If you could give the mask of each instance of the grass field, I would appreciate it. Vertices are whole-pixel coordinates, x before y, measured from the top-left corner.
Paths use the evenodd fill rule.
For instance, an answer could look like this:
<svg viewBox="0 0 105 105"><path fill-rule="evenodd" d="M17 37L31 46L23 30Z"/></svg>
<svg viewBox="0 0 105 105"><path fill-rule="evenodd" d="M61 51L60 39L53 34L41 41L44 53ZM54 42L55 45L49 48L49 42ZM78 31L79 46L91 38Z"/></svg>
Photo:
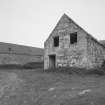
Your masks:
<svg viewBox="0 0 105 105"><path fill-rule="evenodd" d="M69 74L57 72L43 72L39 69L36 70L1 70L0 73L0 105L105 105L105 76L93 75L83 75Z"/></svg>

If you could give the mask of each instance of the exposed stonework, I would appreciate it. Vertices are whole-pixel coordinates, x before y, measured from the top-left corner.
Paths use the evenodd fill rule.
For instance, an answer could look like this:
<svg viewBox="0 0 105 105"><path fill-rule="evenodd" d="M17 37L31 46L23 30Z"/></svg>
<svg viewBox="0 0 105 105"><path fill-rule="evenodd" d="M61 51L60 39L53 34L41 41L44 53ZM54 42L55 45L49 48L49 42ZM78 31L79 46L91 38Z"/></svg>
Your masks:
<svg viewBox="0 0 105 105"><path fill-rule="evenodd" d="M97 41L91 36L83 29L79 26L71 19L65 14L64 14L59 21L54 29L51 34L45 42L44 45L44 69L46 69L56 67L72 67L87 68L93 68L99 66L103 63L105 57L104 54L105 54L104 47ZM54 44L54 37L55 37L58 36L59 38L59 45L55 47ZM77 40L76 38L76 34L75 36L74 43L70 43L73 41L69 38L73 38L71 36L71 34L76 33L77 35Z"/></svg>
<svg viewBox="0 0 105 105"><path fill-rule="evenodd" d="M88 62L89 66L93 68L94 67L100 66L98 67L100 67L105 59L105 49L103 45L102 45L93 38L89 36L87 36L87 48Z"/></svg>

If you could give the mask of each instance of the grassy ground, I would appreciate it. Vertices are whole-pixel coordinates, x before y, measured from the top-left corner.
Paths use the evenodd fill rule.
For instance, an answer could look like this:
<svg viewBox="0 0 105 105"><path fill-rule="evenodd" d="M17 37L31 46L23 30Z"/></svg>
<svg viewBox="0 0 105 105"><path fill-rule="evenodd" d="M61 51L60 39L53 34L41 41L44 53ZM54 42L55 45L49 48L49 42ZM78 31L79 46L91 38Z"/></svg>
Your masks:
<svg viewBox="0 0 105 105"><path fill-rule="evenodd" d="M0 105L105 105L105 76L93 75L83 75L69 74L63 73L65 74L58 72L59 73L53 72L41 72L43 71L36 69L38 70L1 70L0 73Z"/></svg>

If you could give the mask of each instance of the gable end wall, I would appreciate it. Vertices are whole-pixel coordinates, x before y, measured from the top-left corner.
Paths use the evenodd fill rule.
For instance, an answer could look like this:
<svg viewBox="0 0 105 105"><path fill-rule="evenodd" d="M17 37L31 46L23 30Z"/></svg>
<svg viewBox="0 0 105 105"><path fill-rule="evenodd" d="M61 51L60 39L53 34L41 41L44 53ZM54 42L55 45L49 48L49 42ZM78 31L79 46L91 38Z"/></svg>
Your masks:
<svg viewBox="0 0 105 105"><path fill-rule="evenodd" d="M44 48L44 69L48 69L49 67L49 55L51 55L55 54L56 56L56 67L62 66L65 67L76 67L83 68L88 66L87 63L87 57L86 59L87 55L86 56L87 52L87 46L86 33L78 27L76 27L72 22L71 25L67 28L65 30L63 29L55 29L51 34L51 35L45 43L44 46L45 50ZM74 33L72 32L77 32L77 43L72 45L70 43L70 33ZM59 35L59 47L54 47L53 44L53 37L57 35L58 37Z"/></svg>

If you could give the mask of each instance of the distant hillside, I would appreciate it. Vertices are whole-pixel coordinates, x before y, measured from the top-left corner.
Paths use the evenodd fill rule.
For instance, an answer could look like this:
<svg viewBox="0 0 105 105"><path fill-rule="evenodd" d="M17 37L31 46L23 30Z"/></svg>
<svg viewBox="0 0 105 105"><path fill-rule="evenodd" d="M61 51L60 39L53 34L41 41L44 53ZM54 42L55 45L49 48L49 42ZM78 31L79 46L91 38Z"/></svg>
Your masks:
<svg viewBox="0 0 105 105"><path fill-rule="evenodd" d="M21 45L9 43L0 42L0 53L6 53L4 52L10 53L14 53L23 54L36 55L43 55L44 51L43 53L43 48L40 48L28 46Z"/></svg>
<svg viewBox="0 0 105 105"><path fill-rule="evenodd" d="M101 40L100 43L105 46L105 40Z"/></svg>

